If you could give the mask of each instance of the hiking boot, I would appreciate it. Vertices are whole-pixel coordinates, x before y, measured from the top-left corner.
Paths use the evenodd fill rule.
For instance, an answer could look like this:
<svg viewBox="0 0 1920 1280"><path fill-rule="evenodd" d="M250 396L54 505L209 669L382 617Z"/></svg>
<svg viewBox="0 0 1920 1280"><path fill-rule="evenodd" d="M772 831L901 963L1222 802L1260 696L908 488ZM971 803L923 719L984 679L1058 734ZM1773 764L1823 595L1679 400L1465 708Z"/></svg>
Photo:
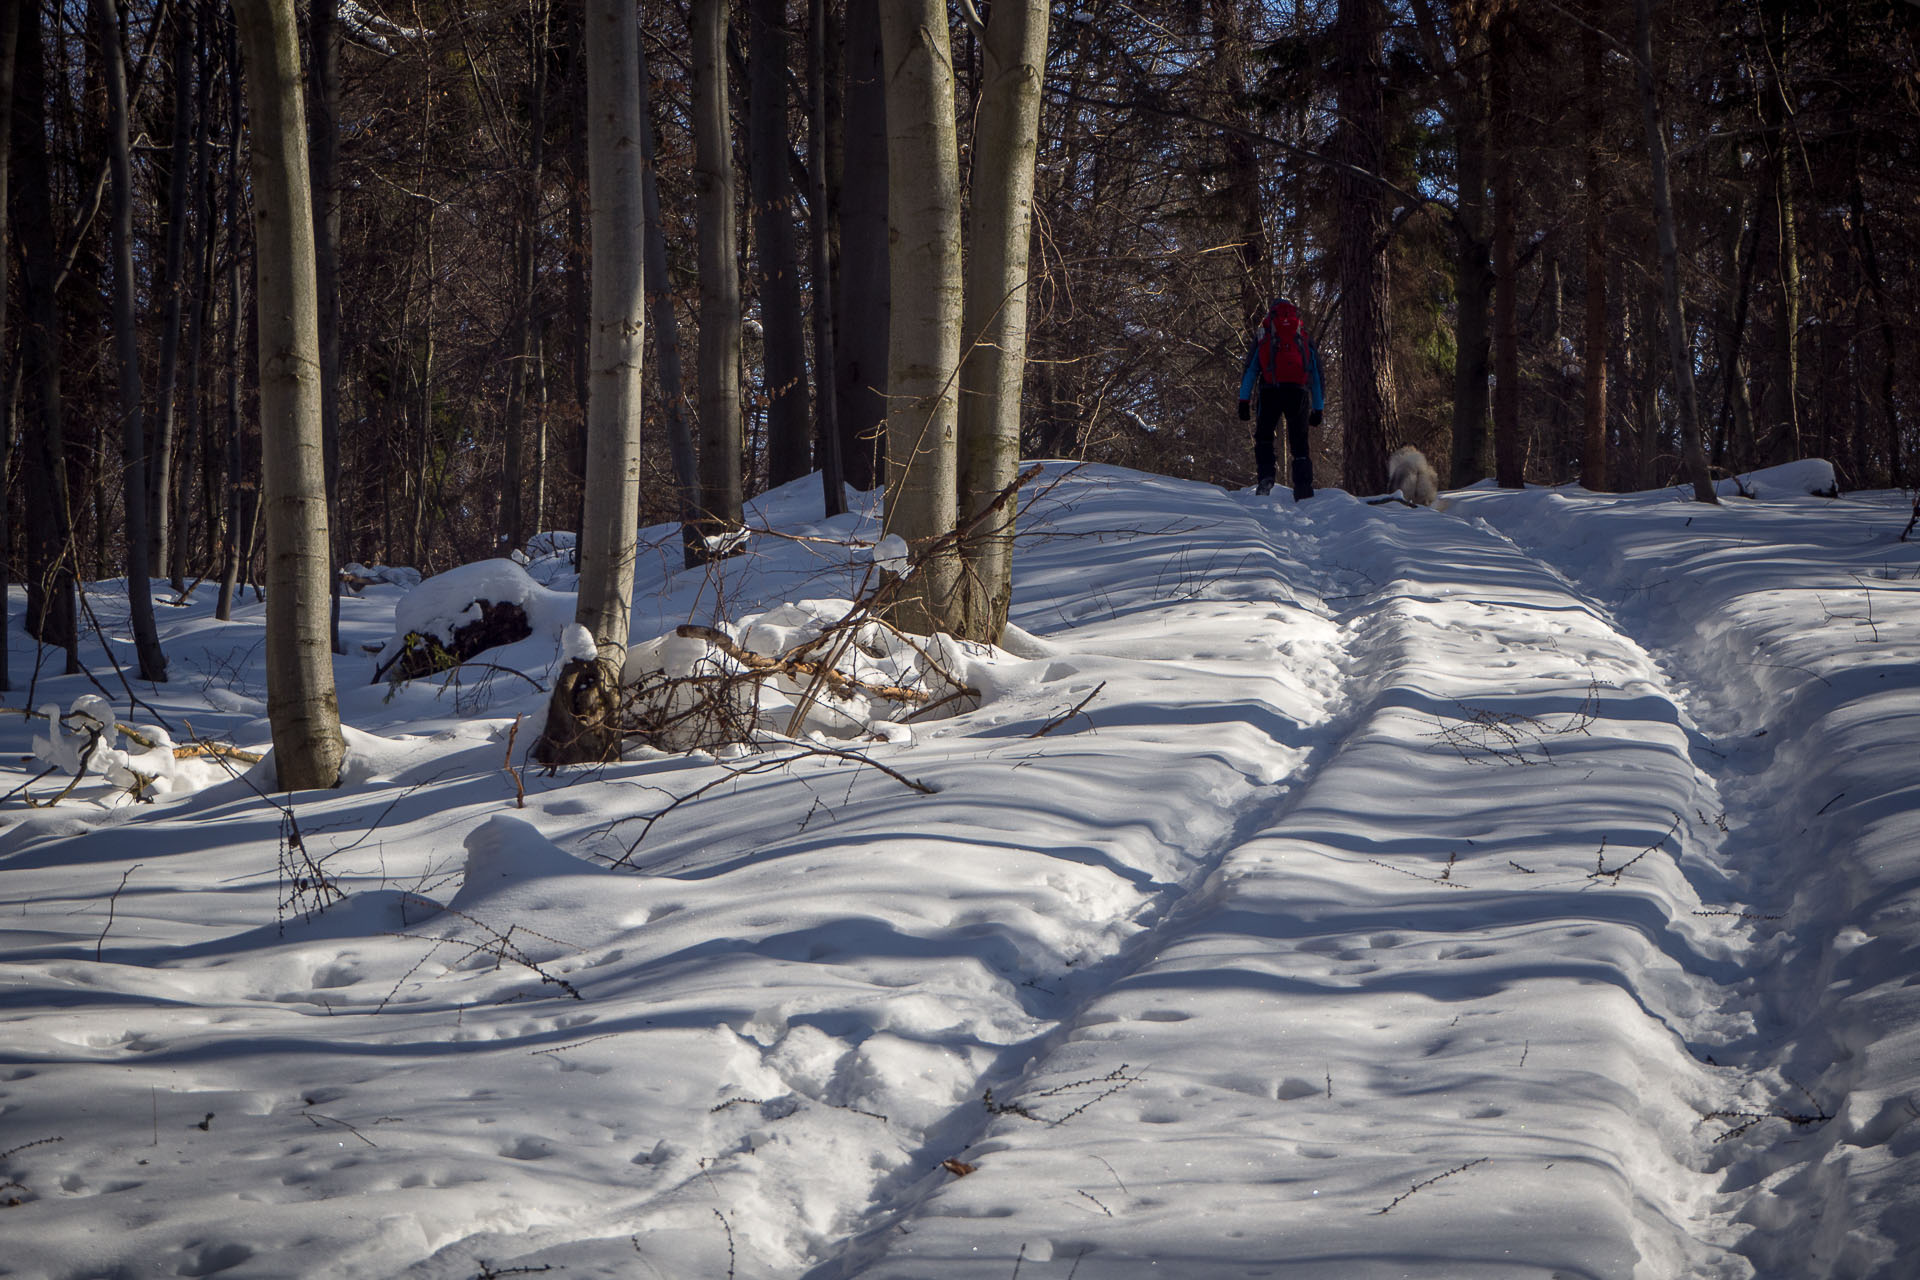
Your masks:
<svg viewBox="0 0 1920 1280"><path fill-rule="evenodd" d="M1298 501L1306 500L1314 495L1311 460L1306 458L1295 458L1292 463L1293 496Z"/></svg>
<svg viewBox="0 0 1920 1280"><path fill-rule="evenodd" d="M1266 496L1270 494L1273 488L1274 482L1272 478L1261 478L1258 482L1255 489L1256 496Z"/></svg>

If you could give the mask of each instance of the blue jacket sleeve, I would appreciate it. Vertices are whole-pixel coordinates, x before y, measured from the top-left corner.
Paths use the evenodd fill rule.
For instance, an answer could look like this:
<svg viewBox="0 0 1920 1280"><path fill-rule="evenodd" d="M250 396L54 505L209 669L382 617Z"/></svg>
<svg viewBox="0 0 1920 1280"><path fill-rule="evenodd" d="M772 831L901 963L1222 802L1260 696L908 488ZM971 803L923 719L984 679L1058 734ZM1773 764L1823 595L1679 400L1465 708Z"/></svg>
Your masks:
<svg viewBox="0 0 1920 1280"><path fill-rule="evenodd" d="M1258 338L1256 338L1250 346L1243 372L1238 399L1244 401L1252 400L1257 374Z"/></svg>
<svg viewBox="0 0 1920 1280"><path fill-rule="evenodd" d="M1306 339L1308 383L1311 410L1324 411L1324 392L1321 366L1316 346L1310 339Z"/></svg>

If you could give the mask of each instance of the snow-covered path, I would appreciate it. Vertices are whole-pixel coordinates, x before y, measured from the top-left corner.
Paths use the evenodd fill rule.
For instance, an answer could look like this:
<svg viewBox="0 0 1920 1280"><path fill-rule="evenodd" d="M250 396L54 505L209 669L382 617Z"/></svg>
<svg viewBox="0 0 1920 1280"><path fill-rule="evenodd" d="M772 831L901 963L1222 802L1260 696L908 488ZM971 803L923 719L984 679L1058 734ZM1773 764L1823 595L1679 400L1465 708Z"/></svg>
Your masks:
<svg viewBox="0 0 1920 1280"><path fill-rule="evenodd" d="M1920 546L1894 541L1912 496L1876 493L1834 500L1810 496L1791 467L1761 502L1730 501L1715 509L1586 495L1474 493L1459 505L1575 571L1654 652L1704 735L1694 756L1724 799L1723 855L1754 940L1738 1002L1752 1029L1720 1049L1717 1060L1752 1076L1758 1095L1711 1154L1729 1227L1760 1277L1907 1277L1920 1244L1920 1185L1910 1163L1920 1144L1920 784Z"/></svg>
<svg viewBox="0 0 1920 1280"><path fill-rule="evenodd" d="M1557 574L1482 527L1431 512L1369 509L1334 495L1326 503L1262 506L1262 528L1307 565L1326 596L1342 602L1336 744L1306 766L1282 802L1263 807L1204 884L1158 931L1141 964L1091 1001L999 1104L1007 1108L963 1155L980 1172L948 1183L872 1236L851 1266L816 1273L890 1277L993 1275L987 1257L1019 1260L1022 1274L1117 1276L1327 1276L1418 1275L1746 1275L1710 1237L1712 1181L1702 1170L1701 1114L1734 1106L1736 1090L1697 1058L1745 1029L1736 994L1742 931L1694 912L1727 909L1714 798L1691 761L1689 733L1652 660Z"/></svg>
<svg viewBox="0 0 1920 1280"><path fill-rule="evenodd" d="M502 768L544 697L494 674L371 686L365 653L338 662L353 759L347 786L295 802L299 836L347 898L308 919L285 813L235 780L148 809L91 781L56 808L0 811L1 1272L63 1280L156 1274L452 1280L546 1269L580 1277L866 1278L1221 1276L1897 1277L1920 1236L1911 1161L1920 1127L1913 956L1919 955L1920 551L1892 544L1900 499L1772 501L1707 510L1658 495L1467 492L1448 513L1364 505L1332 490L1301 506L1100 467L1058 479L1022 527L1015 653L980 656L981 708L860 746L934 795L832 759L733 773L712 758L656 755L554 777ZM802 597L846 595L863 567L834 544L767 538L715 578L675 572L667 530L641 586L636 637ZM199 601L162 615L179 680L142 693L175 721L261 743L258 605L218 624ZM771 527L837 540L872 526L808 518L811 487L772 496ZM0 770L43 797L25 720L0 717ZM397 590L346 602L353 645L392 635ZM550 676L555 641L544 633L493 654L498 666ZM85 681L42 678L37 704L94 691Z"/></svg>

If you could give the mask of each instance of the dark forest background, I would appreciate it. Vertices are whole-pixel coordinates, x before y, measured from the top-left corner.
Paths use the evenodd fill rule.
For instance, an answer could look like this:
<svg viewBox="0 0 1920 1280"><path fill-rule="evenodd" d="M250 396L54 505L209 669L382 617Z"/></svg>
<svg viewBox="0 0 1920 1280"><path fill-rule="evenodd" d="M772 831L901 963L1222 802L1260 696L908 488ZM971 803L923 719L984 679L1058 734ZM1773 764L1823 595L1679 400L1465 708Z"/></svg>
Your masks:
<svg viewBox="0 0 1920 1280"><path fill-rule="evenodd" d="M1096 460L1228 484L1251 480L1251 449L1233 407L1251 326L1277 291L1298 300L1329 364L1329 415L1316 441L1321 476L1365 487L1344 444L1343 364L1362 361L1383 391L1371 428L1421 448L1452 483L1501 476L1629 490L1676 480L1680 412L1663 304L1633 3L1541 0L1080 0L1053 8L1038 167L1024 452ZM587 321L585 106L578 6L561 0L315 0L303 9L316 207L332 235L337 347L329 355L336 559L444 570L574 523L580 499ZM54 558L93 580L124 571L129 458L150 500L148 565L176 587L250 576L258 461L245 127L228 6L208 0L55 0L4 5L6 271L0 353L9 579L29 582ZM1671 168L1685 345L1709 464L1724 473L1809 455L1830 458L1847 488L1915 484L1920 426L1920 7L1909 0L1677 0L1650 5L1652 88ZM744 0L731 10L729 45L744 340L741 478L749 495L812 468L818 421L837 422L848 480L872 487L886 365L885 123L874 0ZM650 322L643 520L676 518L665 415L698 413L691 390L661 382L666 342L692 359L700 318L688 6L640 0L658 191L672 329ZM1376 218L1388 268L1380 344L1343 351L1342 222ZM963 168L981 54L958 5L953 11ZM109 173L124 124L131 188L119 202ZM138 353L132 390L116 343Z"/></svg>

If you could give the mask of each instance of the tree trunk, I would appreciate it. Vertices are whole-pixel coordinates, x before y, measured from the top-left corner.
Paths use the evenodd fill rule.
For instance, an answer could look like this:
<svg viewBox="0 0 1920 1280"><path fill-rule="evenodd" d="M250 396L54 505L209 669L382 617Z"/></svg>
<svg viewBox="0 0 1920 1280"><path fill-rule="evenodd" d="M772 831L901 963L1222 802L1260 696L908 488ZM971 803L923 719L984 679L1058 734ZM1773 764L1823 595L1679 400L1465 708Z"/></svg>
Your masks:
<svg viewBox="0 0 1920 1280"><path fill-rule="evenodd" d="M1223 97L1219 109L1226 120L1237 127L1223 130L1225 205L1238 224L1228 229L1238 243L1241 323L1248 328L1258 323L1278 288L1272 277L1271 249L1262 217L1266 202L1262 186L1262 167L1248 132L1256 123L1247 86L1246 61L1252 42L1249 30L1249 8L1240 0L1209 0L1209 24L1212 36L1210 73ZM1037 62L1044 68L1044 44Z"/></svg>
<svg viewBox="0 0 1920 1280"><path fill-rule="evenodd" d="M530 78L527 163L517 187L512 315L508 340L508 383L503 429L504 438L500 522L501 551L510 552L521 549L530 533L526 511L525 419L534 353L532 314L535 302L537 256L536 248L540 238L540 202L546 126L546 28L549 12L545 0L538 0L530 10L529 54Z"/></svg>
<svg viewBox="0 0 1920 1280"><path fill-rule="evenodd" d="M677 321L668 266L667 246L660 204L655 166L656 135L652 124L645 56L641 50L640 95L645 252L644 275L653 323L659 378L678 512L682 524L684 565L690 568L704 559L699 532L700 491L697 457L687 407Z"/></svg>
<svg viewBox="0 0 1920 1280"><path fill-rule="evenodd" d="M113 301L115 342L119 366L119 410L122 428L124 561L130 616L140 679L164 683L167 664L158 639L152 601L150 572L153 550L149 538L146 451L137 327L137 300L133 269L133 199L126 76L119 38L119 17L115 0L91 0L107 95L110 167L112 195L110 235L115 283Z"/></svg>
<svg viewBox="0 0 1920 1280"><path fill-rule="evenodd" d="M1385 194L1373 177L1382 174L1385 141L1382 77L1380 0L1340 0L1334 31L1339 123L1335 151L1342 164L1335 182L1337 203L1341 213L1336 238L1342 296L1341 388L1344 424L1343 473L1346 489L1359 494L1381 492L1387 482L1386 461L1390 442L1398 438L1399 429L1389 336L1389 296L1386 245L1389 217Z"/></svg>
<svg viewBox="0 0 1920 1280"><path fill-rule="evenodd" d="M1526 452L1520 421L1519 342L1517 295L1516 209L1517 187L1514 171L1515 128L1517 121L1512 80L1513 12L1505 6L1493 19L1489 40L1490 136L1500 140L1491 146L1493 177L1493 269L1495 280L1493 335L1494 384L1492 402L1496 480L1502 488L1523 488Z"/></svg>
<svg viewBox="0 0 1920 1280"><path fill-rule="evenodd" d="M808 153L809 183L808 196L812 257L815 416L815 440L822 481L824 514L829 518L845 512L845 482L835 381L836 359L834 271L828 189L830 170L837 166L829 154L831 132L829 114L827 39L828 7L825 0L810 0L808 58L810 92Z"/></svg>
<svg viewBox="0 0 1920 1280"><path fill-rule="evenodd" d="M242 410L242 362L240 323L242 308L241 266L241 194L244 180L240 165L243 111L238 36L230 22L227 28L227 63L229 75L228 165L226 197L227 253L226 397L225 416L226 490L220 546L220 575L215 614L217 621L230 621L234 594L241 572L241 557L247 544L242 525L250 523L250 480L244 466Z"/></svg>
<svg viewBox="0 0 1920 1280"><path fill-rule="evenodd" d="M213 295L214 202L213 117L214 48L209 29L202 27L196 54L198 89L195 117L195 156L191 187L197 211L189 239L195 281L188 294L184 401L188 409L183 455L175 473L182 478L174 487L175 516L168 571L175 591L185 592L188 557L193 547L190 532L194 484L191 460L198 455L202 504L202 553L208 563L213 559L215 538L213 466L201 380L205 336Z"/></svg>
<svg viewBox="0 0 1920 1280"><path fill-rule="evenodd" d="M311 159L319 347L319 378L323 450L323 474L329 518L329 630L331 651L344 653L339 636L340 582L333 568L342 562L341 548L331 544L339 532L340 412L340 291L339 286L340 194L337 179L338 124L337 120L339 39L337 17L338 0L310 0L310 73L312 85L309 146Z"/></svg>
<svg viewBox="0 0 1920 1280"><path fill-rule="evenodd" d="M692 21L696 212L700 282L700 327L696 362L701 436L700 462L702 531L709 534L738 525L742 517L740 361L741 307L738 273L734 169L729 125L728 74L725 53L726 6L723 0L693 0Z"/></svg>
<svg viewBox="0 0 1920 1280"><path fill-rule="evenodd" d="M1455 363L1450 478L1456 488L1473 484L1483 477L1489 410L1490 335L1489 314L1494 287L1487 200L1488 105L1486 70L1487 43L1484 14L1480 6L1454 6L1456 61L1463 86L1456 111L1458 216L1455 223L1456 284Z"/></svg>
<svg viewBox="0 0 1920 1280"><path fill-rule="evenodd" d="M794 221L794 192L787 124L790 45L786 30L787 0L750 0L749 123L750 180L758 290L763 333L763 370L766 395L769 480L774 487L807 474L810 469L811 431Z"/></svg>
<svg viewBox="0 0 1920 1280"><path fill-rule="evenodd" d="M15 59L19 21L19 5L0 5L0 588L11 578L12 562L11 516L9 487L4 481L9 474L14 435L18 363L7 361L8 283L11 261L10 205L8 200ZM10 610L0 606L0 691L11 691L10 663L8 657Z"/></svg>
<svg viewBox="0 0 1920 1280"><path fill-rule="evenodd" d="M1656 229L1661 265L1669 350L1678 399L1683 466L1699 501L1718 504L1703 450L1694 379L1679 285L1677 239L1668 178L1666 144L1656 96L1652 56L1650 0L1635 0L1636 38L1635 52L1650 165Z"/></svg>
<svg viewBox="0 0 1920 1280"><path fill-rule="evenodd" d="M585 29L592 262L592 339L590 349L587 482L579 544L579 586L575 622L591 634L598 660L575 655L563 669L535 755L547 764L617 760L620 741L616 692L628 647L637 537L641 431L641 404L646 297L643 252L630 231L644 220L639 38L636 9L630 0L586 0Z"/></svg>
<svg viewBox="0 0 1920 1280"><path fill-rule="evenodd" d="M1762 364L1763 462L1775 466L1796 459L1804 452L1797 394L1799 367L1800 289L1799 262L1794 208L1788 88L1781 80L1780 59L1784 54L1787 0L1764 0L1760 7L1761 39L1766 51L1756 90L1764 151L1759 169L1760 185L1756 210L1756 281L1762 327L1757 355Z"/></svg>
<svg viewBox="0 0 1920 1280"><path fill-rule="evenodd" d="M51 183L45 124L47 95L39 5L16 5L18 24L13 129L19 166L16 207L23 274L22 374L31 416L25 464L27 508L27 606L25 630L40 643L66 649L68 675L79 673L74 540L68 486L61 383L60 322L55 296L58 262L50 202Z"/></svg>
<svg viewBox="0 0 1920 1280"><path fill-rule="evenodd" d="M1727 266L1726 279L1727 314L1719 329L1720 367L1723 402L1721 418L1724 427L1716 433L1713 454L1715 464L1734 471L1746 470L1752 465L1754 432L1751 392L1744 344L1751 290L1753 257L1750 237L1746 233L1746 205L1736 193L1731 203L1723 232L1723 252Z"/></svg>
<svg viewBox="0 0 1920 1280"><path fill-rule="evenodd" d="M175 395L185 300L183 284L189 250L190 182L196 124L194 85L196 6L184 3L174 10L173 81L173 112L165 238L162 267L161 332L151 445L147 453L147 505L151 524L149 576L160 576L168 572L175 533L172 520L178 412Z"/></svg>
<svg viewBox="0 0 1920 1280"><path fill-rule="evenodd" d="M319 377L320 357L313 240L313 204L308 175L299 47L293 0L241 5L234 12L245 45L258 294L260 393L267 534L266 632L268 704L278 785L288 792L336 785L346 749L340 731L327 618L330 571Z"/></svg>
<svg viewBox="0 0 1920 1280"><path fill-rule="evenodd" d="M1585 99L1586 156L1583 369L1583 444L1581 452L1581 485L1592 492L1608 490L1606 349L1607 345L1606 229L1608 169L1604 157L1607 115L1605 100L1604 51L1598 25L1607 13L1607 0L1589 0L1581 38L1583 95Z"/></svg>
<svg viewBox="0 0 1920 1280"><path fill-rule="evenodd" d="M970 196L970 251L966 264L964 341L959 418L959 516L973 525L963 549L966 561L956 635L997 644L1005 625L1010 601L1015 504L1004 493L1016 476L1019 458L1022 390L1026 363L1029 255L1041 92L1046 60L1048 12L1047 0L1000 0L992 10L984 45L982 94L978 107Z"/></svg>
<svg viewBox="0 0 1920 1280"><path fill-rule="evenodd" d="M888 425L889 465L884 528L906 540L916 566L901 586L894 615L898 626L921 633L953 626L960 560L949 539L955 527L957 388L963 285L954 77L945 7L941 0L889 0L882 7L889 148L891 306Z"/></svg>
<svg viewBox="0 0 1920 1280"><path fill-rule="evenodd" d="M868 492L883 483L887 474L888 336L890 331L889 186L885 83L881 51L880 0L849 0L845 28L847 36L844 112L845 182L839 194L840 261L836 380L843 463L850 486Z"/></svg>
<svg viewBox="0 0 1920 1280"><path fill-rule="evenodd" d="M1898 348L1889 300L1877 250L1868 223L1857 152L1849 186L1849 196L1853 236L1871 301L1872 320L1862 326L1875 329L1881 338L1881 359L1875 384L1885 438L1889 484L1900 485L1908 482L1895 389Z"/></svg>

